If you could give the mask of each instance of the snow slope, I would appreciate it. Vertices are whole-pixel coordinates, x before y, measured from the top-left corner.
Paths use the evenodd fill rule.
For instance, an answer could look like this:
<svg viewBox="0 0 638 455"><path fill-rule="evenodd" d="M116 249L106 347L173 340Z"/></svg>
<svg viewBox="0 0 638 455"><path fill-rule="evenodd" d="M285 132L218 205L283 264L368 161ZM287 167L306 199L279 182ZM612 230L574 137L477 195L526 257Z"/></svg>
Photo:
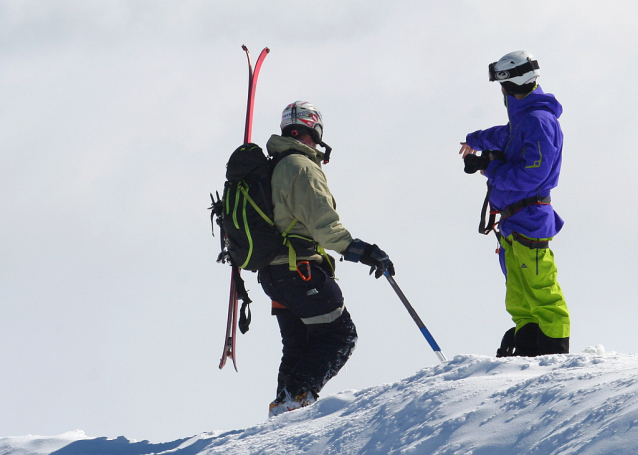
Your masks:
<svg viewBox="0 0 638 455"><path fill-rule="evenodd" d="M81 430L50 438L34 436L0 438L0 455L30 454L83 455L97 454L138 455L154 453L184 455L207 454L458 454L484 455L541 454L617 455L638 453L638 357L634 354L607 353L599 346L580 354L504 359L473 355L459 355L444 364L423 369L411 377L393 384L385 384L359 391L347 391L322 398L313 406L286 414L245 430L207 433L167 443L158 444L130 441L123 437L115 439L88 438Z"/></svg>

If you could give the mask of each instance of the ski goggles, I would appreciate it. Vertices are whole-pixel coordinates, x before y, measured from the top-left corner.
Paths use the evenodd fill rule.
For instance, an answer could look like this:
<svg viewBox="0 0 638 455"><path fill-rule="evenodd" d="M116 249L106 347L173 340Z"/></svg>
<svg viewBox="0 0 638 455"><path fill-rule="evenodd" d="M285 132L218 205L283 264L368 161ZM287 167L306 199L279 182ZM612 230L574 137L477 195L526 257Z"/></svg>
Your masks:
<svg viewBox="0 0 638 455"><path fill-rule="evenodd" d="M540 68L537 60L532 60L528 56L527 62L523 64L516 67L504 70L496 70L496 66L498 62L494 62L489 65L489 82L498 81L505 81L512 78L523 75L527 73L535 70Z"/></svg>

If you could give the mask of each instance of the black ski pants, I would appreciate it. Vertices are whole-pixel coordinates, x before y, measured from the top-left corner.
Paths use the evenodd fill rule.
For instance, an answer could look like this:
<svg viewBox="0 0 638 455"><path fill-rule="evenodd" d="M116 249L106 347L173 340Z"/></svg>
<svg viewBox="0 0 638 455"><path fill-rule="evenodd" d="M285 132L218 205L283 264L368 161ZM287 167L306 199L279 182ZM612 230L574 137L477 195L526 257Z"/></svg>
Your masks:
<svg viewBox="0 0 638 455"><path fill-rule="evenodd" d="M297 271L290 271L288 265L270 266L260 271L259 278L265 293L274 301L285 307L273 310L279 324L283 348L278 377L277 394L286 386L291 393L304 389L309 389L318 394L328 381L337 374L352 354L357 340L356 329L344 304L341 291L334 279L327 275L321 267L311 261L309 278L305 273L305 281Z"/></svg>

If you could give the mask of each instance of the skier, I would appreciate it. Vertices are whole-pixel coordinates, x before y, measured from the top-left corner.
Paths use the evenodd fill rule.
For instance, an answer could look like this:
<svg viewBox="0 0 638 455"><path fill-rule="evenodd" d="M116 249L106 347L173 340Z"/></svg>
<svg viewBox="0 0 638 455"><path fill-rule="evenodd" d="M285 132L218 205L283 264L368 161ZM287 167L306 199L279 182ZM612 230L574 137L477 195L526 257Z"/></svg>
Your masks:
<svg viewBox="0 0 638 455"><path fill-rule="evenodd" d="M272 191L275 224L280 232L289 232L287 237L292 246L287 254L276 257L269 266L259 272L259 279L265 292L273 301L273 314L277 317L283 345L283 354L279 369L276 399L270 404L269 417L315 403L319 393L328 380L335 376L351 355L357 340L356 329L345 306L341 291L334 279L334 260L324 252L326 248L342 254L345 260L369 265L377 278L387 272L394 276L394 267L387 254L374 245L353 238L340 222L334 199L328 187L326 177L321 168L321 163L328 161L330 148L322 142L323 124L320 112L309 102L295 101L283 110L281 124L281 135L272 135L267 144L268 154L279 160L272 174ZM318 144L326 149L325 153L317 149Z"/></svg>
<svg viewBox="0 0 638 455"><path fill-rule="evenodd" d="M509 124L469 133L459 152L466 163L466 172L469 162L488 178L489 200L492 211L500 213L499 256L501 267L506 279L506 307L516 326L509 330L497 355L531 356L569 352L570 318L563 294L556 279L557 271L549 241L562 229L563 221L550 205L550 190L558 185L562 156L563 136L558 120L562 112L562 106L553 95L544 93L537 81L541 71L538 63L528 51L515 51L507 54L489 66L490 81L499 81L509 117ZM481 157L476 156L477 151L484 151Z"/></svg>

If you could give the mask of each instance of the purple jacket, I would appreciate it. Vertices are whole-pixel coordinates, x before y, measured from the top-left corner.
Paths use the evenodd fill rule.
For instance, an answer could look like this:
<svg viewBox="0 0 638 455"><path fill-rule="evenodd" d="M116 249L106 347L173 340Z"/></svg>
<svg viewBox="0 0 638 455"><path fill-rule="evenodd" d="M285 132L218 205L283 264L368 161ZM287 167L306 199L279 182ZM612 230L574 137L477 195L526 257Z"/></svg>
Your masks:
<svg viewBox="0 0 638 455"><path fill-rule="evenodd" d="M485 172L492 189L489 201L494 209L502 210L520 200L535 196L549 196L551 189L558 185L562 156L563 136L558 120L562 112L562 106L553 95L544 93L539 85L535 90L522 100L507 95L506 102L509 119L508 124L474 132L467 135L466 141L469 146L478 151L491 149L503 151L507 161L492 160ZM502 234L506 236L514 231L531 238L551 238L560 231L564 223L550 205L533 205L524 208L502 221L499 226Z"/></svg>

